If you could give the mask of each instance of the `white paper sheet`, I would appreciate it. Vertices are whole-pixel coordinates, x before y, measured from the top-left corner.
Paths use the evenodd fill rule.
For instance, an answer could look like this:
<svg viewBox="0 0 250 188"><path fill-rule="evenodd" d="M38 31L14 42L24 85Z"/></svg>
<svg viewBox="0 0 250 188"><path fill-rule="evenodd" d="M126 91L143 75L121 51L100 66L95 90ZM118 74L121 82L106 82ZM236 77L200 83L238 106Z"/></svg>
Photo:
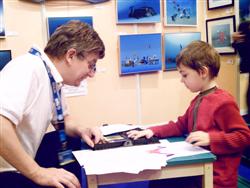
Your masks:
<svg viewBox="0 0 250 188"><path fill-rule="evenodd" d="M166 156L153 153L150 153L149 151L156 148L158 144L153 144L149 145L137 146L129 147L125 147L110 149L100 150L96 151L88 150L75 151L73 153L79 163L85 168L86 174L103 174L119 172L135 173L139 173L141 171L145 169L160 169L161 167L166 165Z"/></svg>
<svg viewBox="0 0 250 188"><path fill-rule="evenodd" d="M185 141L181 141L179 142L160 142L162 143L159 147L158 145L158 149L154 151L154 153L158 153L160 154L167 155L167 160L178 157L190 156L200 154L206 153L210 153L210 151L197 146L195 146Z"/></svg>
<svg viewBox="0 0 250 188"><path fill-rule="evenodd" d="M157 144L153 144L138 146L124 147L109 149L94 151L90 150L86 150L74 151L73 153L80 165L84 167L87 175L96 174L105 174L119 172L134 173L138 173L143 170L148 169L159 169L162 167L167 165L167 160L177 157L183 156L187 156L211 152L204 149L190 144L184 141L182 142L177 142L171 143L165 142Z"/></svg>
<svg viewBox="0 0 250 188"><path fill-rule="evenodd" d="M101 130L103 135L107 135L120 132L131 130L140 127L136 125L120 124L108 124L108 125L100 127Z"/></svg>

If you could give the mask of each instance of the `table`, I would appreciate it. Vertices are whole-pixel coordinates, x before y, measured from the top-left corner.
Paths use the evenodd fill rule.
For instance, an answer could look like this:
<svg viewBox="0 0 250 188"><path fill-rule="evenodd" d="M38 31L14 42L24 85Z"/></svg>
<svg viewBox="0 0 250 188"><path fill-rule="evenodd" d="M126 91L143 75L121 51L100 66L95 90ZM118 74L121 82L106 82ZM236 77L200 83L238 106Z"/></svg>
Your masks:
<svg viewBox="0 0 250 188"><path fill-rule="evenodd" d="M205 154L201 154L192 156L175 158L168 161L166 166L161 169L157 170L144 170L138 174L122 173L117 173L98 175L87 175L87 180L88 188L96 188L100 185L133 182L150 180L163 179L180 177L195 176L201 175L203 178L203 188L213 188L213 168L212 164L216 157L211 153L207 153ZM184 138L177 137L179 138L169 138L168 141L173 142L183 140Z"/></svg>

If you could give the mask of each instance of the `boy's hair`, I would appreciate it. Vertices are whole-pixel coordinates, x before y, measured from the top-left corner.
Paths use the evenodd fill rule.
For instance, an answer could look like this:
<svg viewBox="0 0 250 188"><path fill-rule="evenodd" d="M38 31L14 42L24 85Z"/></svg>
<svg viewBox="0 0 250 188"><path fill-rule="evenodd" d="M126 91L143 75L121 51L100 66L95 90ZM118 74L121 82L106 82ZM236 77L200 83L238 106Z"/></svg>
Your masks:
<svg viewBox="0 0 250 188"><path fill-rule="evenodd" d="M205 42L201 41L192 41L187 47L182 50L176 58L177 66L178 68L181 64L195 70L198 72L204 68L205 67L207 67L209 71L210 77L211 78L213 78L217 76L220 68L220 57L218 53L212 46Z"/></svg>
<svg viewBox="0 0 250 188"><path fill-rule="evenodd" d="M61 58L70 48L74 48L77 52L77 57L79 58L83 58L89 53L96 53L100 59L104 57L105 53L105 47L102 40L101 39L97 33L92 27L85 23L78 21L72 20L74 21L70 21L63 25L57 28L50 38L44 50L44 52L50 56L58 58Z"/></svg>

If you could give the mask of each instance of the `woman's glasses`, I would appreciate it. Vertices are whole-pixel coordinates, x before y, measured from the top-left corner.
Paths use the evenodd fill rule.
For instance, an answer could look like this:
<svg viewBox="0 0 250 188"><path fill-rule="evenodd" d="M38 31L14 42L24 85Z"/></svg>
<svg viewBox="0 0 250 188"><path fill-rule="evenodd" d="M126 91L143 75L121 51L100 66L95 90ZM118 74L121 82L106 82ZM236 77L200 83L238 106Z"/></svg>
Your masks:
<svg viewBox="0 0 250 188"><path fill-rule="evenodd" d="M92 64L89 63L88 66L89 70L93 71L91 72L96 72L96 63Z"/></svg>

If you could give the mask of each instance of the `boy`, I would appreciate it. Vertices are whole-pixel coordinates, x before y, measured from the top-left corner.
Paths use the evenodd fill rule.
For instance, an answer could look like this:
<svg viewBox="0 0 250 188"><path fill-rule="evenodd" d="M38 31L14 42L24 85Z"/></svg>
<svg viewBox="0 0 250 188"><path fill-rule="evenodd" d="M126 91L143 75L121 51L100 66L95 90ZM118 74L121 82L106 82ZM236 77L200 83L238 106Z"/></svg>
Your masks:
<svg viewBox="0 0 250 188"><path fill-rule="evenodd" d="M214 184L214 188L237 188L237 173L243 149L248 145L250 138L250 132L240 114L236 103L230 94L216 86L215 78L218 74L220 66L220 57L213 47L206 43L201 41L194 41L181 51L176 59L178 69L181 75L181 80L191 92L200 92L191 102L191 103L184 115L179 117L176 122L170 121L167 125L157 126L141 131L132 131L128 133L128 136L136 139L143 136L149 138L155 135L161 138L173 136L179 136L189 134L186 139L186 141L195 145L204 147L210 150L217 158L213 165ZM185 178L185 187L201 187L201 182L196 176L194 181L190 180L190 178ZM181 180L165 184L161 183L160 187L179 187L184 184Z"/></svg>

